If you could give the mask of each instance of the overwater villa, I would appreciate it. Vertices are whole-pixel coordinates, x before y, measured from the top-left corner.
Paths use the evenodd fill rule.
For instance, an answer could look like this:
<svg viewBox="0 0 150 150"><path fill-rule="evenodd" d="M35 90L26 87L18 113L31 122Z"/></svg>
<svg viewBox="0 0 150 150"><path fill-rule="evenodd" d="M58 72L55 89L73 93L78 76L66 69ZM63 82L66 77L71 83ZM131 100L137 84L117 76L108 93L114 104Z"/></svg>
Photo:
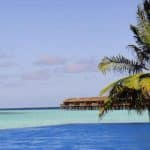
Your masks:
<svg viewBox="0 0 150 150"><path fill-rule="evenodd" d="M65 99L61 105L60 106L61 109L72 110L95 110L99 109L103 107L105 102L107 99L107 97L105 96L101 96L103 97L92 97L76 98L71 98ZM126 101L123 102L125 103L114 103L112 107L110 109L116 110L123 109L127 109L131 107L130 105L132 105Z"/></svg>
<svg viewBox="0 0 150 150"><path fill-rule="evenodd" d="M103 106L104 102L106 98L107 97L85 97L83 98L71 98L65 99L61 105L61 108L64 109L76 109L74 110L82 109L93 110L98 109Z"/></svg>

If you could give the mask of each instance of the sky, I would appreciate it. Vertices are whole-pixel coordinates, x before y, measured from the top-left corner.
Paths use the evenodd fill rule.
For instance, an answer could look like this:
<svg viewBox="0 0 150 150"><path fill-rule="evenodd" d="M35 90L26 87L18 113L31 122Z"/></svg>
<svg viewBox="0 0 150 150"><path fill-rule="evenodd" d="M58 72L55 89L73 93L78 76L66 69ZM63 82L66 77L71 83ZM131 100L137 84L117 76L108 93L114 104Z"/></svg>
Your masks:
<svg viewBox="0 0 150 150"><path fill-rule="evenodd" d="M97 65L104 56L111 56L121 54L130 57L133 55L127 47L128 44L134 44L133 35L129 28L130 24L136 24L136 15L137 5L143 1L141 0L126 0L124 1L118 0L50 0L7 0L3 1L0 1L0 108L33 107L47 107L58 106L65 98L76 97L83 97L98 96L101 89L110 83L125 75L123 74L109 73L105 75L98 71Z"/></svg>

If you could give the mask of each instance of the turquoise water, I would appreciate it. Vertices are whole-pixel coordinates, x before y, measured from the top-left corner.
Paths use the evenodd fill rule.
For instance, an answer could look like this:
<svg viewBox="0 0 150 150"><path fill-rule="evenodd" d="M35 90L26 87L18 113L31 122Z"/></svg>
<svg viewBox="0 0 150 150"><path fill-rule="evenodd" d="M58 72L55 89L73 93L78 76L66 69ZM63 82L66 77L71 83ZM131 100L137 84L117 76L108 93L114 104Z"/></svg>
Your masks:
<svg viewBox="0 0 150 150"><path fill-rule="evenodd" d="M1 110L0 113L0 129L18 128L31 127L36 127L54 125L70 124L85 123L124 123L133 122L131 123L137 122L141 123L144 122L148 122L148 113L146 110L141 116L136 114L136 112L134 111L129 112L125 110L120 110L109 112L100 120L98 116L99 112L100 111L93 110L95 111L74 111L66 110L52 109L46 110Z"/></svg>

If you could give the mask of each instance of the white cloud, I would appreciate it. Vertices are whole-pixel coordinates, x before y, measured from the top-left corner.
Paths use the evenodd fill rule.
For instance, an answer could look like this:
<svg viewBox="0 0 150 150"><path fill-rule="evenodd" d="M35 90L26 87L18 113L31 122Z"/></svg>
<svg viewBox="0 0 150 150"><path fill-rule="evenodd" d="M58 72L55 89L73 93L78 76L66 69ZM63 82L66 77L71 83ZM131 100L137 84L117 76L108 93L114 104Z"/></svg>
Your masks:
<svg viewBox="0 0 150 150"><path fill-rule="evenodd" d="M74 73L89 72L96 72L97 71L96 68L97 70L96 66L94 66L91 64L87 64L77 63L73 63L75 64L71 64L67 65L64 69L64 72L69 73Z"/></svg>
<svg viewBox="0 0 150 150"><path fill-rule="evenodd" d="M64 64L65 63L65 59L64 59L60 57L57 57L45 55L43 56L38 60L35 62L37 65L55 65Z"/></svg>
<svg viewBox="0 0 150 150"><path fill-rule="evenodd" d="M64 66L64 68L62 70L63 72L68 73L76 73L91 72L96 72L98 71L97 66L98 62L95 60L97 59L91 58L87 59L80 59L79 61L72 63L69 64Z"/></svg>
<svg viewBox="0 0 150 150"><path fill-rule="evenodd" d="M41 70L37 71L24 74L22 77L24 80L48 80L50 77L50 75L48 71L46 70Z"/></svg>

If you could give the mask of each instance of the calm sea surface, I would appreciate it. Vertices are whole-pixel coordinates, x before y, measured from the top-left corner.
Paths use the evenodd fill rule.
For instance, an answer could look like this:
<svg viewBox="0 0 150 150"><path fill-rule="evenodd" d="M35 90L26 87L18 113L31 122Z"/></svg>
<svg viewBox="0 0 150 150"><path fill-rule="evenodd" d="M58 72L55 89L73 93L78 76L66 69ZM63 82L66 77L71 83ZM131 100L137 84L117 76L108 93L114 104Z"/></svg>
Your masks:
<svg viewBox="0 0 150 150"><path fill-rule="evenodd" d="M107 114L100 120L98 116L99 111L70 111L55 109L46 109L42 110L0 110L0 150L64 150L150 150L150 124L145 122L148 122L148 112L146 111L140 116L133 111L130 112L123 110L114 111ZM104 124L108 122L110 124Z"/></svg>
<svg viewBox="0 0 150 150"><path fill-rule="evenodd" d="M100 111L75 111L55 109L41 109L39 110L1 110L0 113L0 129L18 128L31 127L47 126L52 125L72 124L73 123L122 123L133 122L131 123L140 122L138 123L144 122L148 122L148 113L146 110L141 116L137 115L135 111L129 112L125 110L121 110L110 112L104 116L100 121L100 119L98 115Z"/></svg>

